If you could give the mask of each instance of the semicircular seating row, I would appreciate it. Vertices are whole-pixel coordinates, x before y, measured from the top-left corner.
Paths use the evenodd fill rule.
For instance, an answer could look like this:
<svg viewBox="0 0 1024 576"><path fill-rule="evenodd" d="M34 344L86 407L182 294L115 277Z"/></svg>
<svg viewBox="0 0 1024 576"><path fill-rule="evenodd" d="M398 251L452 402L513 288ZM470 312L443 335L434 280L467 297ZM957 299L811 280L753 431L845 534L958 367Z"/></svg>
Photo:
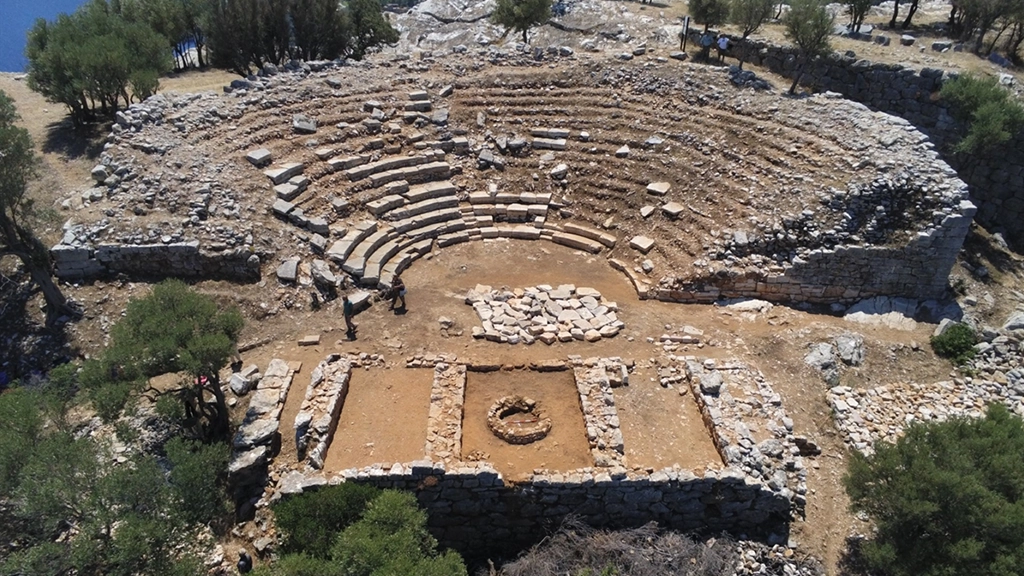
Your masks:
<svg viewBox="0 0 1024 576"><path fill-rule="evenodd" d="M569 222L557 224L548 221L547 217L552 198L551 193L473 192L460 200L456 186L449 181L451 167L445 160L446 152L468 153L468 140L461 138L442 147L426 147L415 154L386 156L374 162L366 154L342 157L316 156L328 164L331 172L341 172L361 191L381 189L381 196L362 205L371 217L355 224L328 248L322 250L328 258L365 287L390 288L395 276L436 246L441 248L468 241L496 238L535 240L541 239L596 254L616 244L615 236L580 224ZM290 162L264 172L273 182L277 198L271 209L276 216L325 236L330 234L325 218L310 218L291 201L307 189L310 180L302 175L305 164ZM250 161L256 166L259 162L250 152Z"/></svg>

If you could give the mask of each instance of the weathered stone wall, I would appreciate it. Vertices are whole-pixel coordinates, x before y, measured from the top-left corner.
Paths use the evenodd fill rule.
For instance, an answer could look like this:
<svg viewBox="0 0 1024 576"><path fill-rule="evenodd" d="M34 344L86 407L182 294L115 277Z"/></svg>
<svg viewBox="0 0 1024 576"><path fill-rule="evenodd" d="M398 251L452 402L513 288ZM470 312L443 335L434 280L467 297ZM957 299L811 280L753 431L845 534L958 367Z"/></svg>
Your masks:
<svg viewBox="0 0 1024 576"><path fill-rule="evenodd" d="M55 274L59 279L72 280L87 279L123 273L135 277L193 277L250 281L260 279L260 258L246 248L227 249L222 251L204 251L197 240L179 243L143 245L101 245L95 246L59 244L51 249Z"/></svg>
<svg viewBox="0 0 1024 576"><path fill-rule="evenodd" d="M924 68L917 70L897 64L880 64L836 53L832 57L817 59L806 66L801 84L815 90L832 91L881 111L903 117L931 138L941 153L944 160L957 170L959 177L969 185L972 198L978 206L978 221L987 226L1001 229L1018 243L1024 241L1024 232L1019 224L1024 217L1024 131L994 153L985 157L960 158L947 150L957 135L957 124L937 94L949 72L940 69ZM800 61L794 48L734 37L732 54L756 66L763 66L792 80Z"/></svg>
<svg viewBox="0 0 1024 576"><path fill-rule="evenodd" d="M666 528L713 533L725 531L750 537L787 537L791 503L786 497L758 483L750 483L739 470L706 471L701 478L688 471L672 469L637 475L622 472L592 471L534 476L530 483L507 486L497 472L486 467L445 469L443 465L417 461L410 466L353 472L345 480L414 492L420 502L430 513L431 529L442 545L477 553L519 550L537 541L570 514L577 516L590 525L611 528L634 527L654 520Z"/></svg>
<svg viewBox="0 0 1024 576"><path fill-rule="evenodd" d="M549 361L531 368L545 371L573 369L596 466L560 472L539 471L521 482L509 483L488 463L461 461L461 415L467 368L451 356L410 357L406 365L435 369L425 460L345 470L330 479L314 470L288 472L277 485L266 492L269 500L313 490L329 483L354 482L413 492L430 514L430 529L442 544L472 556L516 551L536 542L571 514L592 526L612 528L635 527L655 520L664 527L715 534L725 531L743 537L785 541L792 515L802 515L806 491L806 472L801 453L779 396L758 372L736 361L697 360L693 357L670 357L688 392L694 395L723 462L692 471L675 467L656 470L626 467L612 386L628 384L628 363L619 359L570 357L568 361ZM753 428L768 436L755 440Z"/></svg>
<svg viewBox="0 0 1024 576"><path fill-rule="evenodd" d="M930 231L918 233L917 237L906 245L889 247L853 245L816 249L783 264L763 267L748 267L744 270L711 268L701 275L686 278L666 277L656 286L645 284L643 279L622 262L611 259L612 266L628 274L642 299L650 298L674 302L712 302L724 298L758 298L771 301L825 303L841 302L850 303L880 295L905 295L925 299L940 299L946 289L948 273L955 261L975 212L974 205L965 201L960 204L959 211L938 215L939 225Z"/></svg>

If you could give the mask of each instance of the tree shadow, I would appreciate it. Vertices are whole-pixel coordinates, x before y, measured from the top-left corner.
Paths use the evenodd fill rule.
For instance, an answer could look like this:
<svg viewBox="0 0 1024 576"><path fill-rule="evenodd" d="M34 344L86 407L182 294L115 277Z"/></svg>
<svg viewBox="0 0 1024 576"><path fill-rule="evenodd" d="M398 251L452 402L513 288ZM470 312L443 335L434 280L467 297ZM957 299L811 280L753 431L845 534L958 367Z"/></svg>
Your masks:
<svg viewBox="0 0 1024 576"><path fill-rule="evenodd" d="M39 302L39 290L27 274L19 268L12 270L10 266L2 266L0 270L0 324L3 328L4 337L0 339L0 391L12 381L44 374L51 368L72 359L73 352L68 346L67 334L62 324L52 328L47 328L41 314L33 316L28 308Z"/></svg>
<svg viewBox="0 0 1024 576"><path fill-rule="evenodd" d="M972 225L971 229L965 239L961 255L964 261L970 265L973 270L982 267L992 267L1001 273L1019 276L1024 268L1024 263L1020 257L1011 250L1017 247L1010 243L1004 247L999 244L997 240L984 231L977 225Z"/></svg>
<svg viewBox="0 0 1024 576"><path fill-rule="evenodd" d="M857 535L847 537L845 545L838 562L837 567L838 574L842 576L867 576L871 574L866 565L863 555L863 546L866 540L863 536Z"/></svg>
<svg viewBox="0 0 1024 576"><path fill-rule="evenodd" d="M45 139L42 144L42 150L46 153L60 154L70 159L86 158L91 159L98 158L103 149L106 136L110 130L111 122L107 121L90 123L79 126L74 125L69 116L62 120L52 123L47 126Z"/></svg>

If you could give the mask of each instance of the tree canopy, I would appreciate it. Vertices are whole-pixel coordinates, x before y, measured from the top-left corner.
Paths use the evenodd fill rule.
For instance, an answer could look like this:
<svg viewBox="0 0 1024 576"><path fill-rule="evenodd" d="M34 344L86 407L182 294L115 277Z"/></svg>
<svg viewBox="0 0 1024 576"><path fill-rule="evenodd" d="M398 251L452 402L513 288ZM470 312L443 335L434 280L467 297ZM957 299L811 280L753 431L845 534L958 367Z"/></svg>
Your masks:
<svg viewBox="0 0 1024 576"><path fill-rule="evenodd" d="M955 146L954 151L967 154L981 154L991 151L1008 142L1024 125L1024 109L1008 90L999 85L995 78L980 78L967 74L963 74L944 83L940 92L942 99L949 102L951 114L966 127L965 135Z"/></svg>
<svg viewBox="0 0 1024 576"><path fill-rule="evenodd" d="M785 37L796 46L801 55L801 62L795 74L794 80L788 93L793 94L802 76L807 62L815 57L824 56L832 51L830 39L833 30L834 18L829 12L823 0L793 0L790 5L791 9L784 18L785 32Z"/></svg>
<svg viewBox="0 0 1024 576"><path fill-rule="evenodd" d="M730 6L727 0L690 0L689 5L689 10L694 21L703 25L706 32L710 26L716 26L725 22L730 13Z"/></svg>
<svg viewBox="0 0 1024 576"><path fill-rule="evenodd" d="M165 392L181 399L186 426L200 438L211 439L223 437L228 431L228 413L225 398L220 383L219 372L236 353L237 340L244 321L236 308L221 309L213 299L197 292L179 280L168 280L154 286L150 295L129 301L122 319L113 327L111 343L100 359L88 362L83 369L83 384L91 390L93 401L99 413L109 419L117 416L133 392L145 389L149 378L166 373L181 373L184 377L179 387Z"/></svg>
<svg viewBox="0 0 1024 576"><path fill-rule="evenodd" d="M267 64L281 64L293 58L308 60L329 59L344 57L360 59L379 46L396 43L399 35L385 17L379 0L350 0L344 8L335 0L225 0L211 3L206 33L211 62L216 66L228 69L247 76L254 66L260 68Z"/></svg>
<svg viewBox="0 0 1024 576"><path fill-rule="evenodd" d="M260 576L365 576L389 574L414 574L418 576L465 576L468 572L459 554L453 551L437 552L437 541L426 531L427 516L411 493L379 489L346 483L299 495L280 502L273 508L278 528L283 532L287 551L276 563L259 568L255 573Z"/></svg>
<svg viewBox="0 0 1024 576"><path fill-rule="evenodd" d="M990 405L984 419L961 418L939 423L913 423L895 444L877 443L872 457L855 453L844 481L854 509L867 512L878 527L875 537L866 543L863 552L869 567L893 576L939 576L978 574L1016 576L1024 562L1024 423L1001 405Z"/></svg>
<svg viewBox="0 0 1024 576"><path fill-rule="evenodd" d="M27 85L50 100L66 105L74 121L80 123L93 119L97 111L112 114L122 105L127 106L134 99L142 100L156 92L160 75L172 68L167 40L144 22L130 22L104 0L92 0L71 15L61 14L53 23L39 18L29 32L26 52L29 62Z"/></svg>
<svg viewBox="0 0 1024 576"><path fill-rule="evenodd" d="M133 576L139 574L158 576L183 576L201 573L201 564L189 546L197 524L210 523L224 512L223 478L227 460L227 446L200 446L176 439L168 443L167 472L155 455L130 450L118 463L106 445L89 435L77 436L60 426L43 426L66 418L68 378L73 378L75 366L52 372L49 381L37 386L18 386L0 395L0 418L5 419L0 431L0 496L6 500L0 511L0 533L9 544L0 549L0 574L63 574ZM57 412L40 410L41 406L53 407Z"/></svg>
<svg viewBox="0 0 1024 576"><path fill-rule="evenodd" d="M491 16L492 23L504 27L508 31L515 31L521 33L523 42L528 44L528 31L532 28L546 22L551 16L552 0L498 0L494 11Z"/></svg>
<svg viewBox="0 0 1024 576"><path fill-rule="evenodd" d="M729 15L729 21L741 29L741 36L745 39L755 32L772 17L775 1L771 0L731 0Z"/></svg>

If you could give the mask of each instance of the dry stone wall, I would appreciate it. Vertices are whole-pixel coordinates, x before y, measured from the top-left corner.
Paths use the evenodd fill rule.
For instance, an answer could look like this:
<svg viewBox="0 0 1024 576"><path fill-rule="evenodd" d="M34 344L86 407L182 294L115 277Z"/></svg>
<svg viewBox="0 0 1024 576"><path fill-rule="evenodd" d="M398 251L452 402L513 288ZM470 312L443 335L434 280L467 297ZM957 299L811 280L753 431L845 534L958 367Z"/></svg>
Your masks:
<svg viewBox="0 0 1024 576"><path fill-rule="evenodd" d="M258 280L260 276L260 258L247 248L237 248L214 251L202 249L198 240L178 243L133 245L101 245L93 247L81 244L59 244L51 249L55 275L61 279L74 280L108 276L122 273L134 276L165 277L191 277L248 281Z"/></svg>
<svg viewBox="0 0 1024 576"><path fill-rule="evenodd" d="M353 482L413 492L430 514L430 529L442 544L472 554L511 552L533 543L571 514L594 526L614 528L639 526L654 520L667 528L716 534L726 530L741 537L764 538L772 542L786 542L791 515L801 513L806 486L801 455L779 397L759 373L735 361L718 362L690 357L669 358L686 379L685 390L694 394L726 466L687 470L677 466L658 470L627 467L612 387L628 385L630 362L615 358L584 358L577 356L534 364L531 370L574 370L596 466L559 472L537 471L522 482L510 483L487 462L461 462L461 424L467 369L487 369L485 365L467 365L451 355L424 355L407 358L407 367L434 369L425 460L345 470L330 478L318 470L288 471L264 495L270 501L329 484Z"/></svg>
<svg viewBox="0 0 1024 576"><path fill-rule="evenodd" d="M255 391L251 396L244 418L237 431L232 444L232 454L228 468L229 480L236 491L236 495L241 495L265 483L270 459L276 454L280 447L279 425L281 412L296 369L292 368L285 360L272 359Z"/></svg>
<svg viewBox="0 0 1024 576"><path fill-rule="evenodd" d="M314 369L301 408L294 421L296 444L300 458L305 457L309 465L316 469L321 469L336 428L338 419L346 397L352 368L352 364L348 358L339 354L332 354Z"/></svg>
<svg viewBox="0 0 1024 576"><path fill-rule="evenodd" d="M1003 230L1018 241L1024 241L1019 223L1024 217L1024 131L1018 134L995 154L988 157L959 157L946 151L957 135L958 126L945 104L935 97L950 72L935 68L914 69L898 64L874 63L851 55L835 53L830 57L815 60L806 67L801 83L816 90L835 92L877 110L902 117L929 136L943 153L943 159L956 169L959 177L970 186L971 196L979 208L977 216L980 222ZM762 66L791 79L798 68L798 56L792 47L734 37L732 53L755 66ZM873 40L870 35L861 35L866 40Z"/></svg>

